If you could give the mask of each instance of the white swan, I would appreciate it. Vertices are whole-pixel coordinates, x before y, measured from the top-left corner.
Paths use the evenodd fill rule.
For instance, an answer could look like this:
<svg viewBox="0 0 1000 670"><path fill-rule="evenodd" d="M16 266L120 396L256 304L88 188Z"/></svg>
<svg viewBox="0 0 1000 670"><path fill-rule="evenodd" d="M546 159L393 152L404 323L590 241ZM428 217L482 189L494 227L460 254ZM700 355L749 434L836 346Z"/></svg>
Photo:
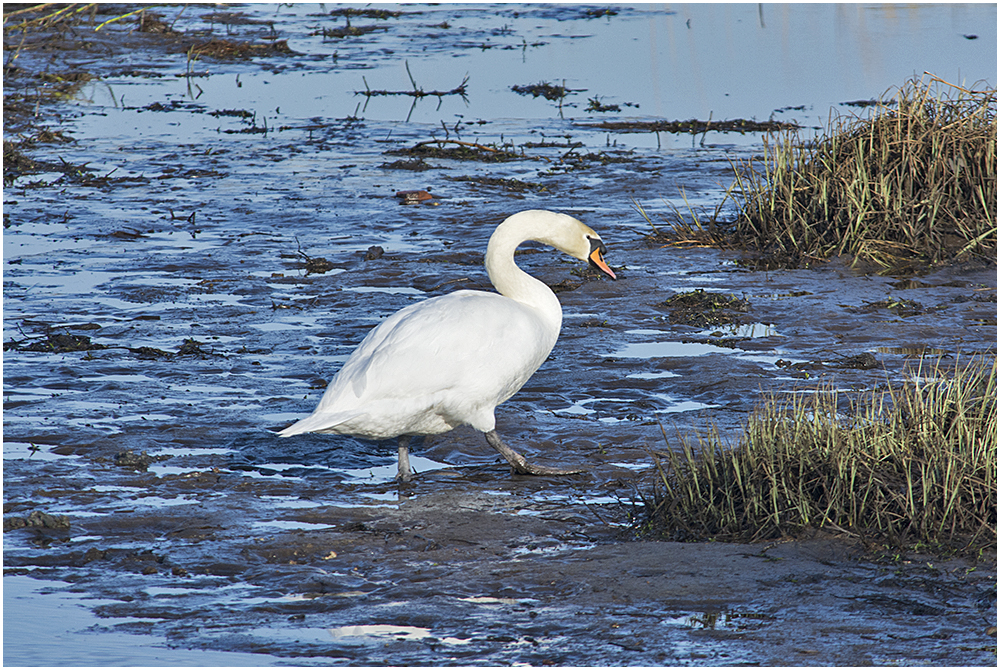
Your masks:
<svg viewBox="0 0 1000 670"><path fill-rule="evenodd" d="M506 458L515 472L526 474L572 474L581 470L562 470L528 464L522 455L503 444L495 430L495 407L515 394L547 358L558 337L562 319L560 303L548 286L520 269L513 260L516 247L529 240L547 244L590 264L614 279L615 274L604 261L605 246L597 233L571 216L542 210L528 210L510 216L496 228L488 243L485 264L490 280L499 293L462 290L416 303L393 314L368 334L329 384L314 413L277 433L283 437L304 433L335 433L371 439L399 438L398 479L405 481L411 477L408 450L410 436L440 434L465 423L484 433L488 443Z"/></svg>

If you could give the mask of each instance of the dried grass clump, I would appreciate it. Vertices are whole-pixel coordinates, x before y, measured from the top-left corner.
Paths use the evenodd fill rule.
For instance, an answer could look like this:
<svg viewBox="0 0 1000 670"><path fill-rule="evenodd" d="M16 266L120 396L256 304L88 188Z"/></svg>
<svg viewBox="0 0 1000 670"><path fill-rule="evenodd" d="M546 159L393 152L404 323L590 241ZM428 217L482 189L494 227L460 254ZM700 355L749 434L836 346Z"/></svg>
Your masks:
<svg viewBox="0 0 1000 670"><path fill-rule="evenodd" d="M771 397L751 415L737 446L729 448L714 433L692 445L685 441L681 450L655 454L658 476L651 500L647 500L644 530L651 535L673 539L750 541L794 535L807 528L824 528L856 536L875 548L917 548L972 553L996 542L997 448L997 362L978 358L948 374L940 364L915 372L910 380L884 391L873 391L853 399L828 388L812 394L795 394L785 401Z"/></svg>
<svg viewBox="0 0 1000 670"><path fill-rule="evenodd" d="M796 258L825 258L844 253L890 267L915 259L932 263L973 256L995 260L997 252L997 148L996 89L972 91L933 78L929 84L914 79L900 88L892 100L876 104L872 118L836 117L825 135L808 144L797 142L793 134L774 144L765 142L764 155L737 167L737 200L742 203L735 236L760 250Z"/></svg>

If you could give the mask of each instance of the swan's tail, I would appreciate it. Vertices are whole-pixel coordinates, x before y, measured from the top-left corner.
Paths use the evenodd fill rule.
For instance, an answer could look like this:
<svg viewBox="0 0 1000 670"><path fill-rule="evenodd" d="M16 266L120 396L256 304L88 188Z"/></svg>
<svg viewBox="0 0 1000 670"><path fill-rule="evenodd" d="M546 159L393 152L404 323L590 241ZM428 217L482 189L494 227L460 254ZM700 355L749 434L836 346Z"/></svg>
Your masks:
<svg viewBox="0 0 1000 670"><path fill-rule="evenodd" d="M338 433L337 426L358 416L360 412L354 411L327 413L318 412L302 419L277 433L278 437L288 437L305 433Z"/></svg>

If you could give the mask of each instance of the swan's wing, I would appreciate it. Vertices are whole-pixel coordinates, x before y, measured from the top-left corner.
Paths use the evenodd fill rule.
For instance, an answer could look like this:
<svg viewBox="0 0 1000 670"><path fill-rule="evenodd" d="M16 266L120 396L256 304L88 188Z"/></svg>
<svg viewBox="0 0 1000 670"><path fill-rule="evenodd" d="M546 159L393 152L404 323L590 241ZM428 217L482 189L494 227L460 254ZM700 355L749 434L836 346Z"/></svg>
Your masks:
<svg viewBox="0 0 1000 670"><path fill-rule="evenodd" d="M555 338L549 336L533 310L500 295L474 291L461 291L418 303L396 313L369 334L343 367L329 389L347 392L360 399L376 400L385 398L431 394L450 389L465 389L468 393L481 386L496 387L500 379L532 374L551 351Z"/></svg>
<svg viewBox="0 0 1000 670"><path fill-rule="evenodd" d="M462 423L474 423L477 417L491 416L495 406L515 393L547 357L559 333L550 332L534 310L501 295L475 291L461 291L421 302L399 311L369 333L330 384L312 416L298 423L330 427L332 421L348 422L350 416L367 415L372 424L396 423L395 431L427 414L436 415L440 432ZM425 424L419 432L432 430Z"/></svg>

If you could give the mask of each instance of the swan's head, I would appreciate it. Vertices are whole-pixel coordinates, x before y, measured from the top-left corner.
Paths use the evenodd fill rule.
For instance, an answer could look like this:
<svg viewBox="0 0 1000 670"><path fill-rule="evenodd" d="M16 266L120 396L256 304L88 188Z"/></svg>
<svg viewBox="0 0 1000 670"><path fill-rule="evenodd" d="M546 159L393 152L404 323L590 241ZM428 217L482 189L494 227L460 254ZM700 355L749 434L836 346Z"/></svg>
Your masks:
<svg viewBox="0 0 1000 670"><path fill-rule="evenodd" d="M512 241L516 239L515 245L523 241L531 240L549 245L573 257L586 262L612 279L616 279L616 275L606 263L604 259L606 248L601 238L593 229L569 215L542 210L526 210L513 215L504 221L496 230L491 241L491 247L495 239L504 238Z"/></svg>

